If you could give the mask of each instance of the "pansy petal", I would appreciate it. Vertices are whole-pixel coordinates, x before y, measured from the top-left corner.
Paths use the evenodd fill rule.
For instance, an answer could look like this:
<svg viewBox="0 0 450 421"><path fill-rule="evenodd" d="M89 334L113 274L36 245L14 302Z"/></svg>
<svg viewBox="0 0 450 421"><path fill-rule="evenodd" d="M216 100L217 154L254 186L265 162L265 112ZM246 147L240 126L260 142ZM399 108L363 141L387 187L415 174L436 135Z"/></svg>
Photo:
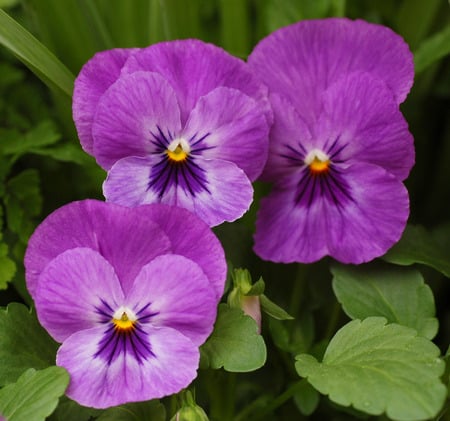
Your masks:
<svg viewBox="0 0 450 421"><path fill-rule="evenodd" d="M127 349L121 352L112 362L98 354L99 344L104 333L104 326L78 332L67 338L57 353L57 365L66 368L70 375L71 380L67 391L67 396L84 406L99 408L104 408L137 401L145 401L164 397L178 392L189 385L196 376L199 359L199 350L187 337L172 329L166 328L155 329L145 325L144 330L148 338L150 348L148 357L142 360L136 360L134 354Z"/></svg>
<svg viewBox="0 0 450 421"><path fill-rule="evenodd" d="M310 128L309 128L290 102L286 98L276 94L271 94L270 96L274 117L274 121L270 133L270 137L268 159L261 178L265 181L278 182L283 178L289 176L295 176L295 174L304 164L304 159L310 149L316 148L320 148L321 145L317 143L317 138L312 136Z"/></svg>
<svg viewBox="0 0 450 421"><path fill-rule="evenodd" d="M92 124L96 108L100 98L105 92L117 79L125 62L137 49L131 48L129 49L114 49L97 53L84 65L76 79L74 84L73 101L73 117L81 144L84 150L89 154L93 154Z"/></svg>
<svg viewBox="0 0 450 421"><path fill-rule="evenodd" d="M219 300L223 294L227 270L226 262L223 248L220 242L206 223L188 210L179 207L160 205L147 205L147 213L152 220L159 224L171 241L171 248L173 253L185 256L199 265L208 278L215 291L217 300ZM195 243L195 247L191 246Z"/></svg>
<svg viewBox="0 0 450 421"><path fill-rule="evenodd" d="M215 160L197 159L179 164L170 164L166 159L156 155L152 155L145 158L130 157L120 160L112 167L104 184L103 190L107 200L123 205L134 206L150 203L162 203L187 209L194 213L212 227L226 221L232 221L240 217L248 210L253 198L253 188L245 173L233 163L227 161Z"/></svg>
<svg viewBox="0 0 450 421"><path fill-rule="evenodd" d="M309 263L318 260L327 254L344 263L352 263L357 264L371 260L385 253L400 237L404 229L409 212L409 203L407 190L401 182L381 168L370 164L355 164L335 175L335 179L328 182L326 188L334 189L318 195L319 184L314 185L300 198L294 183L286 190L276 190L263 200L258 214L255 238L255 252L264 259L285 263L296 262Z"/></svg>
<svg viewBox="0 0 450 421"><path fill-rule="evenodd" d="M338 159L348 162L368 162L384 168L401 180L405 179L414 163L414 150L413 139L405 120L385 83L379 79L373 78L369 73L354 73L340 79L323 93L323 111L317 123L316 133L319 138L332 140L338 137L340 143L347 144L340 154Z"/></svg>
<svg viewBox="0 0 450 421"><path fill-rule="evenodd" d="M199 40L190 39L158 43L147 48L141 49L138 54L124 66L124 72L133 72L142 70L160 73L171 85L177 93L179 99L183 124L187 120L189 113L194 107L198 99L219 86L223 86L237 89L256 100L264 110L267 120L271 123L271 114L270 107L267 97L267 88L258 81L248 67L247 63L231 55L224 50L214 45L203 42Z"/></svg>
<svg viewBox="0 0 450 421"><path fill-rule="evenodd" d="M217 312L217 303L216 294L202 270L196 263L180 255L165 255L158 257L142 268L126 298L129 307L133 304L133 310L138 315L141 308L145 308L151 315L150 323L156 327L172 327L186 336L196 345L201 345L211 333Z"/></svg>
<svg viewBox="0 0 450 421"><path fill-rule="evenodd" d="M259 104L250 97L235 89L219 87L199 99L189 117L184 130L188 138L192 138L191 149L193 154L198 153L205 159L220 159L233 162L246 173L250 180L254 181L261 173L267 158L269 127Z"/></svg>
<svg viewBox="0 0 450 421"><path fill-rule="evenodd" d="M33 296L37 287L39 275L48 263L58 255L66 250L78 247L86 247L98 251L114 267L125 291L130 286L143 266L158 255L167 253L171 251L170 241L161 228L146 215L146 208L129 208L94 200L85 200L77 202L73 202L60 208L47 217L36 229L30 238L25 256L26 279L29 292Z"/></svg>
<svg viewBox="0 0 450 421"><path fill-rule="evenodd" d="M35 297L35 303L38 317L40 322L57 342L61 342L77 331L94 327L105 320L104 310L108 309L107 305L118 308L124 297L120 283L113 268L99 253L87 248L75 248L64 252L59 255L48 264L40 275L39 282ZM110 318L112 314L106 315L106 319Z"/></svg>
<svg viewBox="0 0 450 421"><path fill-rule="evenodd" d="M249 63L253 70L269 88L270 92L277 92L289 98L304 117L313 122L320 110L319 96L328 86L342 76L355 71L366 71L383 80L392 92L398 104L404 101L412 85L414 72L412 54L403 39L387 27L359 20L353 21L346 18L331 18L318 20L305 20L277 30L261 41L255 48L249 57Z"/></svg>
<svg viewBox="0 0 450 421"><path fill-rule="evenodd" d="M179 132L181 128L179 108L176 95L173 89L160 74L149 72L136 72L121 76L107 91L99 101L92 129L94 141L94 155L97 161L103 168L108 169L119 159L129 156L144 156L155 151L163 144L168 145L171 134Z"/></svg>

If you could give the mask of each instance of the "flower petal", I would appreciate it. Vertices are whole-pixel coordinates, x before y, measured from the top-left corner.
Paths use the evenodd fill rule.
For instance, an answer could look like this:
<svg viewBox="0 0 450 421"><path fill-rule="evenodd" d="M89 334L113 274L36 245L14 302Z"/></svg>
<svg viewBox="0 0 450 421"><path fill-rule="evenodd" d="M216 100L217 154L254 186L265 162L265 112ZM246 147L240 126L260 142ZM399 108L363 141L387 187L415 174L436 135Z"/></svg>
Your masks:
<svg viewBox="0 0 450 421"><path fill-rule="evenodd" d="M275 190L266 198L262 200L257 219L254 251L264 259L285 263L294 262L308 263L318 260L327 254L342 262L357 264L371 260L385 253L400 237L404 229L409 212L408 192L402 183L383 169L370 164L355 164L340 172L341 181L346 183L340 187L346 190L343 197L335 183L328 184L336 190L325 194L313 196L306 206L303 200L299 202L295 182L286 190Z"/></svg>
<svg viewBox="0 0 450 421"><path fill-rule="evenodd" d="M187 209L194 213L212 227L226 221L232 221L239 218L248 210L253 198L253 188L245 173L233 163L227 161L217 160L196 159L191 162L187 161L174 169L169 164L163 169L160 156L152 155L145 158L130 157L120 160L111 168L103 187L105 197L109 201L128 206L135 206L148 203L162 203ZM153 172L158 168L157 174Z"/></svg>
<svg viewBox="0 0 450 421"><path fill-rule="evenodd" d="M173 329L165 328L156 329L146 325L144 328L149 340L152 356L142 361L138 362L132 352L123 351L111 364L105 359L98 355L98 345L104 333L104 327L94 328L78 332L66 339L57 354L57 365L67 368L71 379L67 392L67 396L85 406L100 408L105 408L130 402L151 400L173 394L188 386L196 376L199 359L199 352L189 339Z"/></svg>
<svg viewBox="0 0 450 421"><path fill-rule="evenodd" d="M75 81L73 96L73 117L83 149L89 154L93 154L92 124L98 102L109 86L113 84L120 75L121 70L126 60L134 53L139 50L134 48L128 49L114 49L97 53L84 65Z"/></svg>
<svg viewBox="0 0 450 421"><path fill-rule="evenodd" d="M114 312L105 316L101 311L108 305L115 309L124 301L124 297L121 286L112 266L97 252L86 248L75 248L61 253L48 264L40 275L39 282L35 297L35 303L38 317L40 322L57 342L62 342L69 336L77 331L94 327L106 319L110 318Z"/></svg>
<svg viewBox="0 0 450 421"><path fill-rule="evenodd" d="M250 97L235 89L219 87L199 99L189 117L185 127L184 132L189 134L188 139L193 135L205 139L200 142L192 141L192 153L200 153L203 159L220 159L234 163L245 172L251 181L255 180L261 173L267 158L269 128L260 105Z"/></svg>
<svg viewBox="0 0 450 421"><path fill-rule="evenodd" d="M241 91L256 100L264 110L267 120L271 124L271 115L270 106L267 97L267 89L255 77L245 62L231 55L224 50L212 44L205 43L199 40L189 39L158 43L142 50L125 66L124 72L133 72L142 70L160 73L170 84L177 93L180 105L182 121L186 121L190 112L194 107L198 99L219 86L230 87Z"/></svg>
<svg viewBox="0 0 450 421"><path fill-rule="evenodd" d="M323 95L323 112L317 124L316 134L321 139L333 139L339 136L339 142L349 144L340 155L339 159L355 162L368 162L384 168L402 181L407 177L414 163L414 151L413 138L408 130L408 126L390 92L382 81L366 73L354 73L332 85Z"/></svg>
<svg viewBox="0 0 450 421"><path fill-rule="evenodd" d="M253 70L269 88L270 92L277 92L289 98L301 115L312 123L320 111L320 93L342 76L355 71L370 72L373 76L383 80L392 92L397 103L403 102L412 86L414 72L412 54L403 39L389 28L359 20L353 21L346 18L331 18L318 20L305 20L277 30L261 41L255 48L249 57L249 63Z"/></svg>
<svg viewBox="0 0 450 421"><path fill-rule="evenodd" d="M60 208L47 217L37 228L30 238L25 257L26 279L29 292L33 296L35 292L40 274L47 264L58 255L66 250L78 247L86 247L98 251L114 267L115 271L121 282L124 292L130 286L143 266L158 255L170 252L171 248L169 239L157 224L153 222L147 214L146 208L128 208L94 200L86 200L77 202L73 202Z"/></svg>
<svg viewBox="0 0 450 421"><path fill-rule="evenodd" d="M155 315L151 317L150 322L154 327L169 327L177 330L187 337L196 345L201 345L212 332L217 310L217 303L216 294L202 270L196 263L180 255L166 255L158 257L142 268L126 298L127 305L132 306L136 314L139 310L151 303L147 310Z"/></svg>
<svg viewBox="0 0 450 421"><path fill-rule="evenodd" d="M177 133L181 130L179 110L176 93L163 77L156 73L146 72L136 72L121 76L108 90L99 101L92 129L94 141L94 155L98 163L107 170L119 159L129 156L143 156L159 149L161 141L169 143L170 134Z"/></svg>

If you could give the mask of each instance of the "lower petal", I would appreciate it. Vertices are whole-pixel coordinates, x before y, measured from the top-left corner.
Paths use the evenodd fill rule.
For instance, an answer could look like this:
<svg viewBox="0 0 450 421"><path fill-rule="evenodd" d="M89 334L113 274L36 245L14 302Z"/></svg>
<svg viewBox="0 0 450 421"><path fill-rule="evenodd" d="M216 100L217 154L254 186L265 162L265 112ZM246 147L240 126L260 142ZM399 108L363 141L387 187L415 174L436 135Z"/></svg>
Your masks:
<svg viewBox="0 0 450 421"><path fill-rule="evenodd" d="M143 401L160 398L176 393L189 385L196 376L199 359L199 352L197 347L187 338L175 330L168 328L157 329L149 327L145 328L151 348L151 356L139 362L132 353L124 351L110 363L97 354L99 342L104 332L104 326L75 333L66 340L60 348L57 354L57 365L66 368L70 375L71 380L66 395L82 405L97 408L106 408L131 402Z"/></svg>
<svg viewBox="0 0 450 421"><path fill-rule="evenodd" d="M255 252L264 259L285 263L296 262L310 263L328 255L344 263L359 264L373 259L385 253L400 237L405 227L409 212L408 192L402 183L384 169L368 164L356 164L342 171L340 176L346 183L347 195L345 201L336 203L329 194L316 197L311 202L309 206L299 205L297 192L295 188L274 191L266 198L262 200L257 220L255 239Z"/></svg>

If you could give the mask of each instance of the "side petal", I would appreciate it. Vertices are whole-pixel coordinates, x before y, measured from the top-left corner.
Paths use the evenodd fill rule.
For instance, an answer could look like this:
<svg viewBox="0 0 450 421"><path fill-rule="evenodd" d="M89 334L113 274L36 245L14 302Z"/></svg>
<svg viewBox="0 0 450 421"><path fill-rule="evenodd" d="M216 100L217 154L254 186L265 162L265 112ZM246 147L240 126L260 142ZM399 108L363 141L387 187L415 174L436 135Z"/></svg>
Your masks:
<svg viewBox="0 0 450 421"><path fill-rule="evenodd" d="M309 122L313 122L320 111L319 95L331 84L344 75L355 71L368 72L384 81L392 92L397 104L404 101L412 85L414 73L413 58L408 46L402 38L387 27L359 20L353 21L346 18L331 18L318 20L305 20L277 30L259 42L249 57L249 63L253 70L268 87L271 92L276 92L286 96Z"/></svg>
<svg viewBox="0 0 450 421"><path fill-rule="evenodd" d="M177 134L181 128L179 108L176 93L163 77L156 73L146 72L136 72L132 74L122 75L107 91L99 101L92 128L94 141L94 155L99 165L108 170L119 159L130 156L143 156L167 147L172 136Z"/></svg>
<svg viewBox="0 0 450 421"><path fill-rule="evenodd" d="M293 185L283 190L275 190L266 198L262 200L257 219L255 238L255 252L264 259L282 263L298 262L309 263L329 255L342 262L357 264L369 261L385 253L400 237L405 227L409 212L408 192L402 183L383 169L370 164L354 164L340 173L341 188L345 190L345 197L335 182L328 184L335 190L311 197L310 201L298 202L298 193Z"/></svg>
<svg viewBox="0 0 450 421"><path fill-rule="evenodd" d="M269 128L260 105L250 97L235 89L219 87L199 99L189 117L185 127L184 132L189 134L188 138L195 136L192 142L192 153L198 152L204 159L218 159L233 162L246 173L250 180L254 181L261 173L267 158L268 144L268 134ZM197 142L196 137L205 139Z"/></svg>
<svg viewBox="0 0 450 421"><path fill-rule="evenodd" d="M24 260L26 272L27 287L31 295L34 296L40 274L48 263L64 251L78 247L86 247L98 251L113 267L125 290L130 286L143 266L158 255L169 253L171 249L170 241L158 224L151 221L151 215L147 216L146 209L128 208L95 200L85 200L73 202L58 209L48 216L36 229L29 241Z"/></svg>
<svg viewBox="0 0 450 421"><path fill-rule="evenodd" d="M98 253L88 248L76 248L64 252L59 255L48 264L40 276L35 298L35 303L38 317L40 322L57 342L62 342L69 336L77 331L94 327L111 318L114 311L109 311L107 305L117 309L124 300L122 289L113 267Z"/></svg>
<svg viewBox="0 0 450 421"><path fill-rule="evenodd" d="M105 92L118 78L124 64L129 57L139 49L129 48L131 49L114 49L97 53L84 65L76 79L74 84L73 101L73 117L81 144L84 150L91 155L93 154L92 123L99 100Z"/></svg>
<svg viewBox="0 0 450 421"><path fill-rule="evenodd" d="M142 268L126 298L126 302L133 306L133 310L138 313L140 309L145 307L147 312L151 314L149 321L154 327L169 327L177 330L187 337L197 346L203 343L212 331L217 311L217 302L216 295L207 277L196 263L180 255L165 255L158 257Z"/></svg>
<svg viewBox="0 0 450 421"><path fill-rule="evenodd" d="M348 144L340 154L339 159L354 162L368 162L384 168L400 180L404 180L408 175L414 163L414 151L413 138L408 129L408 125L392 96L391 92L382 80L373 77L367 73L353 73L341 79L324 92L322 113L316 125L316 132L319 138L326 139L333 139L339 136L339 142Z"/></svg>
<svg viewBox="0 0 450 421"><path fill-rule="evenodd" d="M151 203L161 203L184 208L194 213L212 227L226 221L232 221L242 216L249 208L253 198L253 188L245 173L232 162L217 160L196 159L191 162L187 161L179 166L174 167L161 161L161 156L152 155L145 158L131 157L119 161L112 167L104 184L103 190L107 200L125 206L135 206Z"/></svg>
<svg viewBox="0 0 450 421"><path fill-rule="evenodd" d="M243 60L236 58L217 46L194 39L186 39L159 43L143 49L125 66L124 72L148 71L160 73L171 85L177 93L179 99L183 124L187 119L189 114L194 107L198 99L219 86L223 86L236 89L251 97L260 104L263 109L269 124L271 123L271 111L267 96L267 88L259 82Z"/></svg>
<svg viewBox="0 0 450 421"><path fill-rule="evenodd" d="M97 354L99 343L104 333L104 328L95 328L75 333L64 341L57 354L56 364L66 368L70 375L70 383L66 395L82 405L97 408L106 408L130 402L145 401L164 397L178 392L189 385L196 378L199 359L199 352L197 347L187 338L180 333L172 329L166 328L155 329L147 326L144 333L148 338L151 349L151 356L138 362L132 353L124 351L111 363Z"/></svg>

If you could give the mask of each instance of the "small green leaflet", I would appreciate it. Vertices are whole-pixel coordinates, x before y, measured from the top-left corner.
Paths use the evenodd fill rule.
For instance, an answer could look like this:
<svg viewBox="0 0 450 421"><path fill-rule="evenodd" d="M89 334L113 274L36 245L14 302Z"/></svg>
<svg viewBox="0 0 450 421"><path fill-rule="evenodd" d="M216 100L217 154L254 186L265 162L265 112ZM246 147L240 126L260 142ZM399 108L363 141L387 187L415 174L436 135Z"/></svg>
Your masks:
<svg viewBox="0 0 450 421"><path fill-rule="evenodd" d="M311 385L321 393L329 396L332 401L343 406L350 406L372 415L379 415L385 412L390 419L402 421L425 420L436 416L444 404L447 394L446 386L439 380L445 369L444 361L439 357L440 351L431 341L417 335L415 330L395 324L388 324L384 317L370 317L362 321L353 320L338 331L329 344L321 363L309 354L301 354L296 357L296 369L299 375L308 379Z"/></svg>
<svg viewBox="0 0 450 421"><path fill-rule="evenodd" d="M31 420L36 421L45 420L55 409L58 403L58 399L64 394L69 382L69 376L64 368L53 366L40 371L29 369L18 379L16 383L10 384L0 390L0 413L9 421L24 421Z"/></svg>
<svg viewBox="0 0 450 421"><path fill-rule="evenodd" d="M245 315L242 310L235 308L231 308L226 304L220 304L216 321L213 332L204 345L200 348L201 352L201 368L207 368L218 369L222 367L227 371L234 372L246 372L255 370L263 366L266 360L266 347L262 336L257 333L257 326L255 321L250 317Z"/></svg>
<svg viewBox="0 0 450 421"><path fill-rule="evenodd" d="M152 401L133 403L122 405L108 409L101 414L97 419L97 421L149 421L147 420L156 421L166 421L166 414L165 407L157 400Z"/></svg>

